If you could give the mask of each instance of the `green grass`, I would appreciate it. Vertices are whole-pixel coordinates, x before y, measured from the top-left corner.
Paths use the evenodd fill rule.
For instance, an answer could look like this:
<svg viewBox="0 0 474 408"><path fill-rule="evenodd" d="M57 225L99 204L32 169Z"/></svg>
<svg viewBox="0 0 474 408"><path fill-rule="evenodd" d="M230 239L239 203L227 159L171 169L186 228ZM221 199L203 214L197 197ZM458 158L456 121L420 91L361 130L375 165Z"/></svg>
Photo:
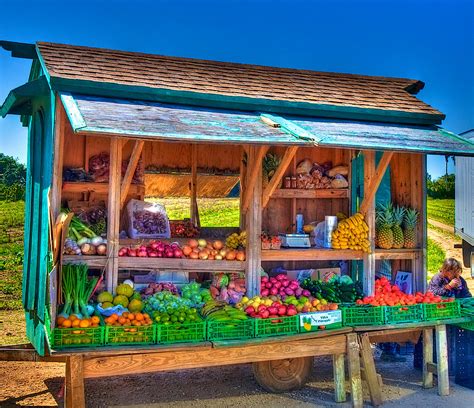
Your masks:
<svg viewBox="0 0 474 408"><path fill-rule="evenodd" d="M223 198L215 199L203 198L198 200L199 215L202 227L238 227L240 222L239 207L239 198ZM190 218L190 199L186 197L181 198L147 198L147 201L156 202L164 205L170 220L178 220L186 218Z"/></svg>
<svg viewBox="0 0 474 408"><path fill-rule="evenodd" d="M427 278L429 282L433 275L437 273L440 267L446 258L446 254L444 250L434 241L428 238L427 247Z"/></svg>
<svg viewBox="0 0 474 408"><path fill-rule="evenodd" d="M0 202L0 310L16 310L21 309L22 287L23 238L24 202L20 201L17 202Z"/></svg>
<svg viewBox="0 0 474 408"><path fill-rule="evenodd" d="M434 199L428 197L427 202L427 216L432 219L443 223L450 226L454 226L455 220L455 199Z"/></svg>

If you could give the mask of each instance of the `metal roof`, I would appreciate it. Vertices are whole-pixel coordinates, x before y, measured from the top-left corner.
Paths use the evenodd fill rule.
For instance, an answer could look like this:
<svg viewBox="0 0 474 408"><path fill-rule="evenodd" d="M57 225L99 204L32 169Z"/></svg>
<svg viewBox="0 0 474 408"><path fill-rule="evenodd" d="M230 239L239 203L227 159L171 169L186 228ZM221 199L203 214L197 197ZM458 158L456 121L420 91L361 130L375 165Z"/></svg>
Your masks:
<svg viewBox="0 0 474 408"><path fill-rule="evenodd" d="M74 131L80 133L123 136L175 141L218 143L319 146L323 147L405 151L434 154L474 155L474 143L434 125L423 126L400 125L369 122L335 120L290 116L283 117L272 114L204 108L135 100L119 99L62 93L61 99ZM269 119L275 126L270 126L261 119Z"/></svg>

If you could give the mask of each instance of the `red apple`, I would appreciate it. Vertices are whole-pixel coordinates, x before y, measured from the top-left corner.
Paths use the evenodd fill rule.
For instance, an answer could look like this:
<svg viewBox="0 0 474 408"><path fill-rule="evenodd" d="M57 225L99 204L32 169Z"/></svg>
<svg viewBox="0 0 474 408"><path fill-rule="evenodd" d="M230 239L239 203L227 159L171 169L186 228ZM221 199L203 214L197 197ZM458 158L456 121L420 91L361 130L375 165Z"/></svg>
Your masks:
<svg viewBox="0 0 474 408"><path fill-rule="evenodd" d="M251 306L248 306L247 308L246 306L245 313L250 315L255 313L255 309Z"/></svg>
<svg viewBox="0 0 474 408"><path fill-rule="evenodd" d="M285 315L287 310L286 306L282 305L278 307L278 313L280 316L284 316Z"/></svg>
<svg viewBox="0 0 474 408"><path fill-rule="evenodd" d="M264 317L264 319L269 317L270 314L268 310L263 310L260 314L263 319Z"/></svg>

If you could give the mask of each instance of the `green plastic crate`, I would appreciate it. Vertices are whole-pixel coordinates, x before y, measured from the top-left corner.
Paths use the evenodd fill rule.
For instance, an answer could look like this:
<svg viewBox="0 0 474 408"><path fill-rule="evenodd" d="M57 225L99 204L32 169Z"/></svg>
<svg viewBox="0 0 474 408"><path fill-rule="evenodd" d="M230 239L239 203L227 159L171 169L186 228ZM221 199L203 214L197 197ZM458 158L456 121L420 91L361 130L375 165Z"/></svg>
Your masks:
<svg viewBox="0 0 474 408"><path fill-rule="evenodd" d="M243 320L238 320L230 322L207 321L207 339L211 341L234 340L247 339L255 337L255 319L249 319Z"/></svg>
<svg viewBox="0 0 474 408"><path fill-rule="evenodd" d="M206 324L204 320L199 322L183 323L176 323L167 325L163 324L158 326L159 333L158 334L157 342L161 344L182 343L198 343L206 340Z"/></svg>
<svg viewBox="0 0 474 408"><path fill-rule="evenodd" d="M457 318L461 316L460 304L457 300L453 302L444 302L438 303L422 304L423 311L423 315L425 320L435 320L444 319Z"/></svg>
<svg viewBox="0 0 474 408"><path fill-rule="evenodd" d="M143 345L156 343L157 331L156 325L152 324L147 326L105 326L105 345Z"/></svg>
<svg viewBox="0 0 474 408"><path fill-rule="evenodd" d="M341 328L343 323L343 313L342 309L335 310L325 311L305 313L298 315L300 333L305 333L325 330L329 330Z"/></svg>
<svg viewBox="0 0 474 408"><path fill-rule="evenodd" d="M299 319L297 315L293 316L279 317L277 318L255 319L255 337L268 337L284 335L290 335L299 333Z"/></svg>
<svg viewBox="0 0 474 408"><path fill-rule="evenodd" d="M423 320L423 310L420 304L416 304L414 305L385 306L384 305L385 319L385 323L388 324L409 323L414 322L418 322Z"/></svg>
<svg viewBox="0 0 474 408"><path fill-rule="evenodd" d="M474 321L469 322L463 323L462 323L454 325L456 326L463 329L471 331L474 331Z"/></svg>
<svg viewBox="0 0 474 408"><path fill-rule="evenodd" d="M385 321L384 316L384 312L383 307L379 306L354 306L350 307L342 308L343 314L343 326L370 326L383 325Z"/></svg>
<svg viewBox="0 0 474 408"><path fill-rule="evenodd" d="M100 326L99 327L79 328L53 328L51 339L52 341L52 347L56 349L66 348L89 347L102 346L104 343L104 327Z"/></svg>

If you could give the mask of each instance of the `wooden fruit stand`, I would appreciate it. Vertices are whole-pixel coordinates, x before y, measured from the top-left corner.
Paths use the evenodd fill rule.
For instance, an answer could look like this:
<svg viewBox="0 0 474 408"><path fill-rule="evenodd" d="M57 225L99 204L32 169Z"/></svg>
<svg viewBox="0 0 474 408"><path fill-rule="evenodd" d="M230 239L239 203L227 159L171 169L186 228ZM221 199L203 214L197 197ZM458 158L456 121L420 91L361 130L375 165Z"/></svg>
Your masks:
<svg viewBox="0 0 474 408"><path fill-rule="evenodd" d="M105 270L105 287L112 292L120 281L143 271L184 271L196 273L245 272L247 295L259 295L261 267L268 271L280 265L288 269L327 266L330 261L349 261L353 277L362 281L366 295L374 291L376 261L390 260L392 271L412 271L414 290L423 290L426 285L426 154L473 155L474 145L437 126L445 116L413 96L425 85L421 81L270 68L157 56L46 43L30 44L0 42L13 56L33 59L30 82L12 91L0 109L1 115L18 114L29 128L28 171L25 236L24 302L28 336L39 355L67 359L67 404L75 407L84 406L83 378L240 363L260 363L256 369L257 380L273 369L271 361L301 359L318 355L334 355L336 401L344 401L344 355L348 356L353 406L362 406L358 339L352 328L231 344L203 343L198 346L111 348L57 351L51 349L47 334L47 316L56 316L57 273L63 263L85 263L92 269ZM124 227L123 217L127 201L151 195L146 185L131 182L139 161L144 168L188 169L191 221L199 219L198 207L200 168L233 175L240 183L240 228L247 231L246 261L118 257L119 249L131 241L119 237ZM261 250L261 230L274 234L290 230L298 213L308 220L322 221L326 215L361 211L369 228L370 252L348 249L304 248ZM107 256L64 255L51 262L51 231L62 206L70 200L104 200L107 204ZM417 209L422 218L416 227L417 248L384 250L375 248L375 195L389 170L388 187L394 202ZM281 179L295 174L298 163L304 159L348 167L348 188L302 189L281 187ZM108 182L63 182L65 168L83 168L87 173L90 157L104 152L111 158ZM262 160L268 152L281 156L281 163L266 186L262 182ZM365 355L366 375L374 376L370 359ZM121 169L124 159L128 164L123 177ZM298 370L308 370L303 363Z"/></svg>

